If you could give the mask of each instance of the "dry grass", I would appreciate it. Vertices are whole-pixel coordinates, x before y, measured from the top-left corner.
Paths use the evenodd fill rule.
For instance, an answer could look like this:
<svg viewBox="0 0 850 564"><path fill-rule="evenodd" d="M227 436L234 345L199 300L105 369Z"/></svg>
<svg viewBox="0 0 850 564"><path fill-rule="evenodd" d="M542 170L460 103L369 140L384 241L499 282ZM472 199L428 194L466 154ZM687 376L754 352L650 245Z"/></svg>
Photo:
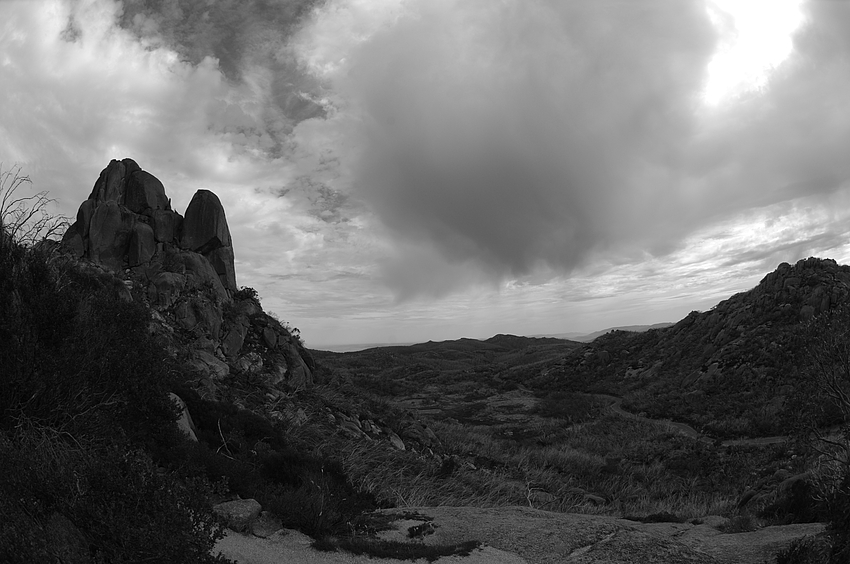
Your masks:
<svg viewBox="0 0 850 564"><path fill-rule="evenodd" d="M484 426L468 426L453 422L432 421L428 424L438 436L449 458L425 457L413 452L398 452L385 443L344 442L324 446L323 450L336 449L348 475L357 487L374 495L381 503L403 507L450 505L485 507L523 505L554 511L617 515L646 515L666 512L687 519L713 514L732 514L738 494L732 491L709 491L696 487L695 479L687 479L670 472L660 460L611 466L605 456L621 456L633 451L653 450L651 445L641 449L640 444L666 441L668 435L655 426L623 421L610 416L598 421L566 429L562 428L541 429L559 441L545 446L522 444L495 436L491 428Z"/></svg>

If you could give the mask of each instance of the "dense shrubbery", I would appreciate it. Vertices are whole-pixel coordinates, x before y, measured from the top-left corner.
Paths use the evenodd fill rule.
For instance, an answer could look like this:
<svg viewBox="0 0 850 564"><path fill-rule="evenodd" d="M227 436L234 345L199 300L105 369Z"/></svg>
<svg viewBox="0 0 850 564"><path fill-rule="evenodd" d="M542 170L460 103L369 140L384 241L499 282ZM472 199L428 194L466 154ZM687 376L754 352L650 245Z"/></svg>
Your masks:
<svg viewBox="0 0 850 564"><path fill-rule="evenodd" d="M600 407L598 401L588 394L579 394L568 392L560 391L546 394L542 393L538 394L540 398L532 412L543 417L558 418L574 424L589 420L600 412Z"/></svg>
<svg viewBox="0 0 850 564"><path fill-rule="evenodd" d="M816 490L811 495L825 506L829 534L818 539L805 539L796 543L778 558L779 564L805 564L812 562L847 563L850 559L850 439L845 426L840 437L820 437L814 439L814 446L821 454L818 465L814 470L814 483ZM805 329L803 337L810 362L809 370L805 375L810 387L814 392L808 407L817 406L841 413L844 422L850 414L850 317L850 306L845 304L812 320ZM823 412L811 411L811 423L817 423Z"/></svg>
<svg viewBox="0 0 850 564"><path fill-rule="evenodd" d="M211 557L209 553L221 532L206 503L211 490L207 481L196 478L179 479L175 474L161 472L146 453L113 445L106 447L76 442L66 435L49 428L32 427L17 433L13 439L0 439L0 484L3 518L0 522L0 561L26 563L48 561L43 555L68 550L68 539L56 539L56 532L45 526L53 515L61 515L75 525L77 539L96 562L215 562L224 560Z"/></svg>
<svg viewBox="0 0 850 564"><path fill-rule="evenodd" d="M208 554L220 532L209 507L210 485L205 479L159 469L182 458L188 446L175 428L176 409L167 396L175 366L149 334L150 313L143 306L128 300L122 283L110 275L87 267L54 252L50 243L25 248L8 236L0 237L0 514L0 562L44 562L73 549L95 562L206 562L223 561ZM58 531L50 524L65 523Z"/></svg>

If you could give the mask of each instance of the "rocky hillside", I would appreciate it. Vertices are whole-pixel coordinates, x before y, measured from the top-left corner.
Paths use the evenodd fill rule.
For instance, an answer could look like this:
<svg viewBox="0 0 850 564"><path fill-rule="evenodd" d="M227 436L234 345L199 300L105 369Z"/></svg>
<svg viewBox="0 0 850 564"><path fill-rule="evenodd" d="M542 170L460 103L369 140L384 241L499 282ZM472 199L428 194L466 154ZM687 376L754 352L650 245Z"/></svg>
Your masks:
<svg viewBox="0 0 850 564"><path fill-rule="evenodd" d="M208 190L197 190L183 216L173 210L162 183L130 158L119 160L112 160L99 176L89 196L80 206L75 221L63 236L62 243L76 257L110 272L124 283L123 296L128 300L139 300L153 310L153 331L169 338L171 355L181 357L185 367L194 374L202 397L217 399L220 385L231 378L256 385L272 388L282 384L294 389L310 386L313 382L314 362L299 340L275 318L264 313L255 292L237 290L232 242L224 210L217 196Z"/></svg>
<svg viewBox="0 0 850 564"><path fill-rule="evenodd" d="M564 387L622 394L627 398L626 407L658 417L667 417L687 422L719 437L785 434L798 419L799 402L812 387L809 377L810 356L803 336L818 315L848 303L850 295L850 266L838 265L834 260L809 258L792 265L784 263L766 277L753 289L733 296L705 312L693 312L673 326L639 334L615 331L600 337L571 356L552 364L532 380L536 387ZM823 413L821 424L829 424L836 414Z"/></svg>

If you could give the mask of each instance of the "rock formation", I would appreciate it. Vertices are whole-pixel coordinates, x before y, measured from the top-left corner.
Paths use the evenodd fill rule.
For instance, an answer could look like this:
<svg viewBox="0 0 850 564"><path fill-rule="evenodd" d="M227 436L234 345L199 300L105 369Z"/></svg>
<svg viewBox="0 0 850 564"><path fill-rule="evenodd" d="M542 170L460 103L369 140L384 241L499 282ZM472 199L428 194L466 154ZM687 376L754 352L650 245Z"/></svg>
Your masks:
<svg viewBox="0 0 850 564"><path fill-rule="evenodd" d="M144 268L170 251L192 251L206 260L193 259L193 270L208 279L210 272L214 272L226 293L237 291L232 243L223 207L214 193L198 189L187 209L185 218L173 210L162 183L153 175L141 169L134 160L127 158L120 161L114 160L102 171L87 200L80 205L75 222L64 235L62 242L79 257L84 257L115 271L127 268Z"/></svg>
<svg viewBox="0 0 850 564"><path fill-rule="evenodd" d="M312 385L315 364L299 340L280 322L264 313L253 291L241 292L237 290L232 241L223 206L215 193L198 189L183 216L173 210L161 182L130 159L112 160L101 173L88 198L80 206L75 223L66 231L62 243L74 255L115 273L125 284L119 284L129 299L144 300L153 311L152 331L171 341L173 356L184 356L185 346L190 353L184 367L195 375L201 395L216 397L220 382L226 379L251 379L250 385L274 388L302 389Z"/></svg>

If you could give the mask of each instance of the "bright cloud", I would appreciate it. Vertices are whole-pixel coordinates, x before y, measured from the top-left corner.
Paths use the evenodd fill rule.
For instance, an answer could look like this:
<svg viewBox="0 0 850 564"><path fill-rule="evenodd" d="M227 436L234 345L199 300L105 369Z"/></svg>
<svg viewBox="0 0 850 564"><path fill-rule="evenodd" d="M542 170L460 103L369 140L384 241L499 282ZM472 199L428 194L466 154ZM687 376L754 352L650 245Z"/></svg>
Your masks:
<svg viewBox="0 0 850 564"><path fill-rule="evenodd" d="M790 56L793 50L793 35L804 21L800 0L710 0L708 4L708 16L721 35L718 48L707 68L707 79L703 96L708 105L716 105L725 99L763 88L767 83L771 72Z"/></svg>

